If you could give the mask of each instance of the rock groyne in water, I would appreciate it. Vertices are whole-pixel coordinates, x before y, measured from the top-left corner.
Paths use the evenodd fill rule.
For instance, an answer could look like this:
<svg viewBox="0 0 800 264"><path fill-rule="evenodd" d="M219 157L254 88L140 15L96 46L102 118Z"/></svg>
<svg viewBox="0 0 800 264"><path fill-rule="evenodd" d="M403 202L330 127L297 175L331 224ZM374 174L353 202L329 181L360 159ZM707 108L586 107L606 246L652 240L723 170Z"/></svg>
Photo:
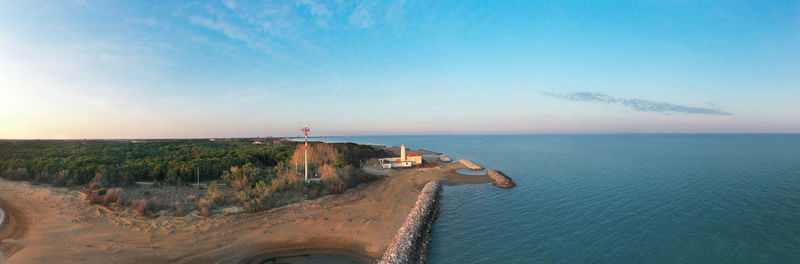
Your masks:
<svg viewBox="0 0 800 264"><path fill-rule="evenodd" d="M439 201L441 195L442 185L437 181L433 181L426 184L420 193L417 202L411 210L405 222L400 228L390 243L380 262L381 264L396 263L425 263L432 225L438 213Z"/></svg>
<svg viewBox="0 0 800 264"><path fill-rule="evenodd" d="M463 160L459 160L458 162L466 166L468 169L473 170L483 170L484 168L468 160L467 160L461 159Z"/></svg>
<svg viewBox="0 0 800 264"><path fill-rule="evenodd" d="M512 179L501 172L496 170L487 170L486 173L493 181L494 185L504 188L510 188L515 186L515 183Z"/></svg>

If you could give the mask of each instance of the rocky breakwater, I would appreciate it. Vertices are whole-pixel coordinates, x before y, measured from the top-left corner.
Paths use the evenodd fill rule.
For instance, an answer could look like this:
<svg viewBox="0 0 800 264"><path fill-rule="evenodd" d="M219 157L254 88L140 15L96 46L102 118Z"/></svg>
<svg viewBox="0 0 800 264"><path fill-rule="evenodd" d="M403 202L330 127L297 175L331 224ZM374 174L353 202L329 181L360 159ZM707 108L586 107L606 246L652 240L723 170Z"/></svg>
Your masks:
<svg viewBox="0 0 800 264"><path fill-rule="evenodd" d="M380 263L425 263L432 225L438 213L439 205L439 200L441 196L442 186L438 181L433 181L426 184L420 193L417 202L411 210L405 222L400 228L390 243L381 260Z"/></svg>
<svg viewBox="0 0 800 264"><path fill-rule="evenodd" d="M468 169L473 170L483 170L484 168L468 160L467 160L461 159L463 160L459 160L458 162L466 166Z"/></svg>
<svg viewBox="0 0 800 264"><path fill-rule="evenodd" d="M515 186L515 183L512 179L501 172L496 170L487 170L486 173L493 181L494 185L504 188L510 188Z"/></svg>

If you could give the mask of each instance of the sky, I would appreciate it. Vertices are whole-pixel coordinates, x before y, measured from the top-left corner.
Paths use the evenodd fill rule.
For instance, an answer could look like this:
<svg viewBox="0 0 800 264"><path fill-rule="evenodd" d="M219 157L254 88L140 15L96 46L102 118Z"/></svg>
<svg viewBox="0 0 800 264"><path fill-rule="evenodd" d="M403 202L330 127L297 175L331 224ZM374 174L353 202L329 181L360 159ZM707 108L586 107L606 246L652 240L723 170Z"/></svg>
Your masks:
<svg viewBox="0 0 800 264"><path fill-rule="evenodd" d="M342 1L303 0L293 1L74 1L0 0L0 139L65 138L185 138L274 136L297 135L302 124L310 124L312 135L597 133L800 133L800 1L788 1Z"/></svg>

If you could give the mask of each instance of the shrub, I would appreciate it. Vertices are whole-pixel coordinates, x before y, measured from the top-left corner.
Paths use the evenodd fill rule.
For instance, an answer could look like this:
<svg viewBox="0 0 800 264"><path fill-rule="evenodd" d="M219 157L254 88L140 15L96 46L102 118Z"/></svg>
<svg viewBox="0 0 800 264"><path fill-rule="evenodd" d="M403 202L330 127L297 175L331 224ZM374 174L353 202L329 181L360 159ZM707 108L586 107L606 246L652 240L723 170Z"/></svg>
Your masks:
<svg viewBox="0 0 800 264"><path fill-rule="evenodd" d="M270 188L269 186L270 193L274 193L279 192L291 190L303 193L306 191L305 186L301 175L290 172L284 172L270 182Z"/></svg>
<svg viewBox="0 0 800 264"><path fill-rule="evenodd" d="M331 178L323 180L325 184L327 190L331 193L339 194L340 193L344 192L345 188L343 180L337 177L333 178Z"/></svg>
<svg viewBox="0 0 800 264"><path fill-rule="evenodd" d="M131 206L135 212L142 216L153 217L157 216L157 213L160 208L159 200L154 196L149 203L145 199L138 200L134 200Z"/></svg>
<svg viewBox="0 0 800 264"><path fill-rule="evenodd" d="M38 172L34 178L34 183L42 184L46 183L50 183L53 176L49 173L45 171L45 172Z"/></svg>
<svg viewBox="0 0 800 264"><path fill-rule="evenodd" d="M102 188L102 184L99 182L93 182L88 186L88 190L92 191L97 190L103 189Z"/></svg>
<svg viewBox="0 0 800 264"><path fill-rule="evenodd" d="M92 186L100 187L104 186L108 186L102 174L98 172L99 173L96 173L94 177L90 182L90 189L91 187Z"/></svg>
<svg viewBox="0 0 800 264"><path fill-rule="evenodd" d="M338 172L336 168L328 164L325 164L320 167L318 171L320 174L322 179L325 180L335 178L340 178L339 172Z"/></svg>
<svg viewBox="0 0 800 264"><path fill-rule="evenodd" d="M233 166L230 170L223 173L222 178L230 183L232 187L238 191L244 190L253 187L257 182L266 178L266 172L250 163L248 163L241 167Z"/></svg>
<svg viewBox="0 0 800 264"><path fill-rule="evenodd" d="M308 156L310 165L333 164L337 164L342 159L340 158L341 154L330 144L322 143L314 143L309 145L308 151L309 155ZM290 160L290 164L303 164L305 160L305 146L298 144Z"/></svg>
<svg viewBox="0 0 800 264"><path fill-rule="evenodd" d="M0 175L2 177L9 180L28 180L30 177L30 173L24 168L19 168L15 169L8 169L4 171Z"/></svg>
<svg viewBox="0 0 800 264"><path fill-rule="evenodd" d="M201 215L205 217L209 217L211 214L212 209L211 206L212 206L211 201L205 198L203 198L198 201L197 205Z"/></svg>
<svg viewBox="0 0 800 264"><path fill-rule="evenodd" d="M378 176L368 173L362 170L349 167L345 167L343 170L342 177L345 187L345 189L350 188L354 188L360 184L372 181L378 179Z"/></svg>
<svg viewBox="0 0 800 264"><path fill-rule="evenodd" d="M55 176L50 183L54 186L56 186L60 187L72 185L72 180L70 179L69 172L68 170L60 170Z"/></svg>
<svg viewBox="0 0 800 264"><path fill-rule="evenodd" d="M126 199L124 191L122 188L113 188L107 190L105 195L102 201L102 205L111 208L119 208L126 205Z"/></svg>
<svg viewBox="0 0 800 264"><path fill-rule="evenodd" d="M220 191L218 185L217 187L216 180L209 185L207 192L206 197L211 202L215 204L220 204L222 203L224 198L224 194Z"/></svg>
<svg viewBox="0 0 800 264"><path fill-rule="evenodd" d="M184 212L180 202L176 201L172 203L172 206L174 211L174 215L177 216L183 216L184 214Z"/></svg>
<svg viewBox="0 0 800 264"><path fill-rule="evenodd" d="M87 196L87 199L90 204L98 204L102 202L103 201L103 197L105 193L105 190L90 190Z"/></svg>

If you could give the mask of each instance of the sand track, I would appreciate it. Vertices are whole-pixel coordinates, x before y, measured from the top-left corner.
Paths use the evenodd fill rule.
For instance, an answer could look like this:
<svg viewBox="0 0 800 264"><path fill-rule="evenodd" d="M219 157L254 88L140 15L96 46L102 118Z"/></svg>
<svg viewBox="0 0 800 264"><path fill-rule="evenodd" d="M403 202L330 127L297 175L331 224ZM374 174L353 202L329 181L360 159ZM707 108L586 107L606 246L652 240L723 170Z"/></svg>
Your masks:
<svg viewBox="0 0 800 264"><path fill-rule="evenodd" d="M0 206L5 212L0 225L0 251L4 257L11 257L16 252L22 249L22 245L13 242L22 237L25 233L27 224L26 224L25 219L20 211L16 208L2 199L0 199Z"/></svg>
<svg viewBox="0 0 800 264"><path fill-rule="evenodd" d="M113 211L86 203L84 194L74 190L33 185L26 183L0 180L0 202L14 220L3 233L3 249L9 263L237 263L248 257L293 250L339 250L344 254L360 255L372 258L379 258L413 206L422 187L431 180L438 180L445 184L479 183L491 181L485 176L461 175L453 171L464 166L455 162L440 168L394 170L381 180L340 195L330 196L276 208L265 212L208 218L196 217L162 217L154 219L139 217L128 211Z"/></svg>

